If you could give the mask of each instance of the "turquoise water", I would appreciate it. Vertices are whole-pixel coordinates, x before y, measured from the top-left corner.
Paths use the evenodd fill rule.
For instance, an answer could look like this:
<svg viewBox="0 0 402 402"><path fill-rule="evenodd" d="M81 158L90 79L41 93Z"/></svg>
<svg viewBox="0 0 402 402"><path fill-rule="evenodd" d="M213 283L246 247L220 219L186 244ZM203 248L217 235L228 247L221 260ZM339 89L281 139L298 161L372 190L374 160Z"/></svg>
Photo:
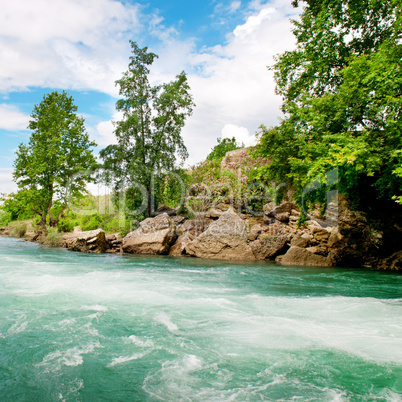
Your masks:
<svg viewBox="0 0 402 402"><path fill-rule="evenodd" d="M193 259L153 258L138 256L90 255L49 248L9 238L0 238L0 401L144 401L255 401L259 400L346 401L400 401L402 393L402 276L394 273L374 272L349 269L284 267L262 263L239 264Z"/></svg>

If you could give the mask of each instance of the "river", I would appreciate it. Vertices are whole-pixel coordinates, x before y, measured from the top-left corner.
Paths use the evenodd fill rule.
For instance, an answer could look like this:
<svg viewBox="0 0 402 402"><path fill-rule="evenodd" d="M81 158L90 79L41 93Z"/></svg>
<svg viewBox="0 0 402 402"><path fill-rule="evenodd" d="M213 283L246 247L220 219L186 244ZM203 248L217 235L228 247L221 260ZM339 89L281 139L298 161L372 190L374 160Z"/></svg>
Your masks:
<svg viewBox="0 0 402 402"><path fill-rule="evenodd" d="M84 254L55 249L11 238L0 238L0 401L158 401L254 401L258 400L359 401L400 401L402 393L402 276L398 274L354 269L285 267L266 263L233 263L181 258Z"/></svg>

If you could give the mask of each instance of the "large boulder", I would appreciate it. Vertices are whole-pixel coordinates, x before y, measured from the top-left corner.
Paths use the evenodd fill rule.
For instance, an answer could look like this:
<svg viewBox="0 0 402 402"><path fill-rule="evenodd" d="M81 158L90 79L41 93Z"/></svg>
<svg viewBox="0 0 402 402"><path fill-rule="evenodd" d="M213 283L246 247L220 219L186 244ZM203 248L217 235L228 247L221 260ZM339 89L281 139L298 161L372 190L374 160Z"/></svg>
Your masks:
<svg viewBox="0 0 402 402"><path fill-rule="evenodd" d="M105 233L102 228L97 230L81 232L76 231L72 233L65 234L63 237L64 242L64 246L69 250L73 251L77 251L91 253L104 253L107 247L107 243Z"/></svg>
<svg viewBox="0 0 402 402"><path fill-rule="evenodd" d="M168 254L171 246L177 238L176 230L176 226L167 213L164 213L153 218L148 218L140 223L140 227L127 235L123 240L122 250L127 253L140 254L149 254L153 255L160 254Z"/></svg>
<svg viewBox="0 0 402 402"><path fill-rule="evenodd" d="M325 267L333 265L331 258L319 255L313 253L307 249L299 247L293 246L287 251L286 254L277 258L277 261L283 265L298 266L320 266Z"/></svg>
<svg viewBox="0 0 402 402"><path fill-rule="evenodd" d="M268 164L270 162L266 159L261 157L256 158L249 155L250 148L242 148L231 151L227 152L225 156L222 160L220 166L221 170L236 170L240 167L246 166L250 168L251 167L260 166Z"/></svg>
<svg viewBox="0 0 402 402"><path fill-rule="evenodd" d="M258 240L254 241L250 243L251 248L256 259L261 260L270 259L274 259L278 255L286 251L290 237L289 235L272 236L268 234L263 234L258 237Z"/></svg>
<svg viewBox="0 0 402 402"><path fill-rule="evenodd" d="M224 212L218 220L214 222L202 233L186 246L186 253L190 255L202 258L240 260L254 260L255 258L252 250L247 241L247 235L246 226L243 220L231 208Z"/></svg>
<svg viewBox="0 0 402 402"><path fill-rule="evenodd" d="M186 232L186 233L179 236L175 243L171 248L169 252L170 257L171 256L181 256L186 254L186 247L194 238L195 237L188 232Z"/></svg>

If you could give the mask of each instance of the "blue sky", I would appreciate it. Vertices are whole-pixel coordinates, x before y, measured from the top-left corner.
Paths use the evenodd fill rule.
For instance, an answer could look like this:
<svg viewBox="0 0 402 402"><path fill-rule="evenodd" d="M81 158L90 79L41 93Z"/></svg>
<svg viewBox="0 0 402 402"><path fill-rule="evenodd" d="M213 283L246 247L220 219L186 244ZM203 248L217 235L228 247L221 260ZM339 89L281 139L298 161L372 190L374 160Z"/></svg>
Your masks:
<svg viewBox="0 0 402 402"><path fill-rule="evenodd" d="M182 70L186 71L196 106L182 133L190 155L187 164L191 165L203 159L219 137L232 136L249 146L255 142L254 134L261 124L274 125L279 121L281 99L276 95L272 73L265 67L273 63L273 56L293 47L290 18L296 18L299 11L291 7L291 0L137 0L3 0L0 15L0 191L8 193L17 189L12 180L12 166L16 149L19 143L28 141L30 133L26 128L34 105L39 103L45 94L55 90L64 90L73 96L79 112L85 117L86 127L91 137L98 145L96 152L114 141L112 120L120 119L114 108L119 94L114 83L126 69L130 54L129 39L133 40L159 55L151 70L151 79L154 84L171 80Z"/></svg>

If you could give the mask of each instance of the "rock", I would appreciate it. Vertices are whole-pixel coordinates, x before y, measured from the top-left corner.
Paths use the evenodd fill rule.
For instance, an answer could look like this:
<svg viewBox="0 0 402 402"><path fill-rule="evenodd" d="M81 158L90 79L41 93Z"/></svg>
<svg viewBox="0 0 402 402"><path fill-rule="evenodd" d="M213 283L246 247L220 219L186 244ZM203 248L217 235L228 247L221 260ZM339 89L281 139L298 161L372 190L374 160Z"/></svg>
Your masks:
<svg viewBox="0 0 402 402"><path fill-rule="evenodd" d="M291 246L293 246L302 248L306 248L310 244L310 240L308 238L304 237L301 235L296 235L291 241Z"/></svg>
<svg viewBox="0 0 402 402"><path fill-rule="evenodd" d="M213 207L214 208L210 208L206 213L206 217L208 218L217 219L222 215L224 211L218 209Z"/></svg>
<svg viewBox="0 0 402 402"><path fill-rule="evenodd" d="M187 233L189 233L195 237L197 236L205 230L209 225L212 221L208 220L201 221L198 219L188 219L190 220L186 220L183 224L178 225L177 230L178 234L181 235Z"/></svg>
<svg viewBox="0 0 402 402"><path fill-rule="evenodd" d="M164 204L162 204L158 206L156 213L156 215L158 215L166 213L170 216L178 215L177 214L177 210L174 208L168 206Z"/></svg>
<svg viewBox="0 0 402 402"><path fill-rule="evenodd" d="M257 239L259 235L260 235L265 232L265 226L264 226L260 224L256 224L252 226L248 235L248 239L251 241L253 241Z"/></svg>
<svg viewBox="0 0 402 402"><path fill-rule="evenodd" d="M326 229L320 228L313 228L312 231L312 233L316 241L317 240L319 242L325 242L328 240L330 236L330 231L329 233Z"/></svg>
<svg viewBox="0 0 402 402"><path fill-rule="evenodd" d="M127 253L142 254L149 254L153 255L160 254L168 254L171 246L177 238L176 230L176 226L167 213L164 213L153 218L148 218L141 222L139 228L134 231L129 233L123 240L122 250Z"/></svg>
<svg viewBox="0 0 402 402"><path fill-rule="evenodd" d="M275 219L268 216L269 215L264 215L263 218L263 222L267 225L269 225L275 222Z"/></svg>
<svg viewBox="0 0 402 402"><path fill-rule="evenodd" d="M262 166L270 162L266 159L261 157L251 158L248 154L249 148L243 148L227 152L224 158L223 158L220 166L221 170L236 170L240 167L245 166L251 168L255 166Z"/></svg>
<svg viewBox="0 0 402 402"><path fill-rule="evenodd" d="M270 217L276 217L278 214L289 213L289 217L293 209L296 209L296 207L295 203L291 202L285 202L281 204L277 206L276 206L266 214Z"/></svg>
<svg viewBox="0 0 402 402"><path fill-rule="evenodd" d="M195 237L188 232L184 234L179 236L177 240L170 250L169 253L170 256L181 256L186 254L186 247L194 238Z"/></svg>
<svg viewBox="0 0 402 402"><path fill-rule="evenodd" d="M324 267L333 265L331 259L320 255L314 254L306 249L298 247L292 246L285 255L281 256L277 261L284 265L307 266L320 266Z"/></svg>
<svg viewBox="0 0 402 402"><path fill-rule="evenodd" d="M245 224L232 208L229 208L228 211L224 212L218 220L214 222L202 233L186 246L186 250L187 254L202 258L220 259L241 260L254 260L255 258L251 248L247 241L247 233Z"/></svg>
<svg viewBox="0 0 402 402"><path fill-rule="evenodd" d="M336 246L338 242L342 239L342 235L337 231L333 231L335 232L331 233L328 239L327 243L328 247L330 247L331 248Z"/></svg>
<svg viewBox="0 0 402 402"><path fill-rule="evenodd" d="M263 234L257 240L250 243L250 246L256 259L261 260L269 259L273 259L279 254L283 253L288 246L289 237L288 235L274 236Z"/></svg>
<svg viewBox="0 0 402 402"><path fill-rule="evenodd" d="M399 271L402 270L402 250L395 253L385 261L386 262L378 267L384 269L389 270L395 270Z"/></svg>
<svg viewBox="0 0 402 402"><path fill-rule="evenodd" d="M106 251L107 245L105 233L102 228L97 230L82 232L76 232L63 235L64 245L68 250L92 253L102 253Z"/></svg>
<svg viewBox="0 0 402 402"><path fill-rule="evenodd" d="M111 253L117 253L121 251L122 240L120 236L121 235L117 233L115 234L110 234L106 236L107 245L107 249L106 252Z"/></svg>
<svg viewBox="0 0 402 402"><path fill-rule="evenodd" d="M176 215L178 216L171 216L172 221L177 225L178 225L184 222L185 221L185 217L180 215Z"/></svg>
<svg viewBox="0 0 402 402"><path fill-rule="evenodd" d="M289 222L290 214L290 212L282 212L284 213L280 213L276 214L275 218L281 222L285 223Z"/></svg>
<svg viewBox="0 0 402 402"><path fill-rule="evenodd" d="M263 207L263 211L265 215L267 215L272 211L274 210L275 206L276 206L274 202L272 202L265 204Z"/></svg>
<svg viewBox="0 0 402 402"><path fill-rule="evenodd" d="M328 251L327 247L323 246L313 246L311 247L307 247L306 250L309 251L314 254L325 256L327 256L328 252Z"/></svg>

